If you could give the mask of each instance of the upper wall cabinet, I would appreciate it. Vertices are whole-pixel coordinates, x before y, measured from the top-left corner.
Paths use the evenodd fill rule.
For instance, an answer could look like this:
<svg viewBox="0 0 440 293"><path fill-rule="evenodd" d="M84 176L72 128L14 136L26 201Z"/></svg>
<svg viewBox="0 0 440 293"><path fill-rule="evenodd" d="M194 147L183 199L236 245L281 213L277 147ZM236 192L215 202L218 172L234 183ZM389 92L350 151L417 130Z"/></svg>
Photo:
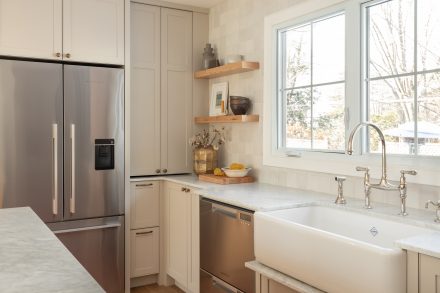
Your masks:
<svg viewBox="0 0 440 293"><path fill-rule="evenodd" d="M22 0L0 0L0 55L22 57L94 63L117 64L124 64L124 0L40 0L36 1Z"/></svg>
<svg viewBox="0 0 440 293"><path fill-rule="evenodd" d="M0 54L8 56L19 56L33 58L54 59L58 60L62 59L62 0L40 0L36 1L22 0L0 0Z"/></svg>
<svg viewBox="0 0 440 293"><path fill-rule="evenodd" d="M63 43L64 59L74 61L98 63L119 64L124 64L124 0L63 0Z"/></svg>

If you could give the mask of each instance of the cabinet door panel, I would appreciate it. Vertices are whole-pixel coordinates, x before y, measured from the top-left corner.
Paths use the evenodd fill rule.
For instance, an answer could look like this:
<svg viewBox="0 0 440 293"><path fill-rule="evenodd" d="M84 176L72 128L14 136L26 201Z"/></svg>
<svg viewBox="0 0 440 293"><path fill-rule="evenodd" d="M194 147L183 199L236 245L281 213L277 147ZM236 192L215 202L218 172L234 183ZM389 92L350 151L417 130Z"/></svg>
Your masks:
<svg viewBox="0 0 440 293"><path fill-rule="evenodd" d="M63 51L65 60L97 63L118 64L124 64L124 0L63 0Z"/></svg>
<svg viewBox="0 0 440 293"><path fill-rule="evenodd" d="M132 183L131 194L131 229L136 229L152 227L159 226L159 196L160 198L159 182L154 182L147 181L141 182Z"/></svg>
<svg viewBox="0 0 440 293"><path fill-rule="evenodd" d="M62 53L62 0L41 0L37 1L21 0L0 0L0 55L4 55L22 57L50 59L61 59L61 54L58 58L56 53Z"/></svg>
<svg viewBox="0 0 440 293"><path fill-rule="evenodd" d="M440 259L424 255L420 255L419 278L419 289L420 287L419 293L440 293Z"/></svg>
<svg viewBox="0 0 440 293"><path fill-rule="evenodd" d="M160 154L161 150L160 137L161 126L160 125L160 8L158 7L141 4L132 3L131 8L131 74L132 78L131 85L132 94L131 99L131 176L154 175L157 169L161 169Z"/></svg>
<svg viewBox="0 0 440 293"><path fill-rule="evenodd" d="M189 212L190 198L189 194L182 191L179 185L170 184L167 188L167 237L167 273L183 286L187 287L188 281L188 269L189 247L189 233L190 229L189 224Z"/></svg>
<svg viewBox="0 0 440 293"><path fill-rule="evenodd" d="M137 277L160 273L159 272L159 228L152 228L148 229L143 229L131 231L131 277Z"/></svg>
<svg viewBox="0 0 440 293"><path fill-rule="evenodd" d="M164 168L168 169L168 173L186 173L191 171L191 161L190 151L188 140L192 132L192 13L183 11L161 8L161 52L162 50L161 63L161 115L162 126L161 139L162 143L161 164Z"/></svg>

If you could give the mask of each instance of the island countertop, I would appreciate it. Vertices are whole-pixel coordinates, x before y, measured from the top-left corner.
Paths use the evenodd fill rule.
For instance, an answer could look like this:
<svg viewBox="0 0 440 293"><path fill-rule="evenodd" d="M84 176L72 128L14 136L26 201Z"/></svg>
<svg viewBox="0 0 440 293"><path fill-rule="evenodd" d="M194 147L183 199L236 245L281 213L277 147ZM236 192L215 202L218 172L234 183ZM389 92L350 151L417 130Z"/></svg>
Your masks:
<svg viewBox="0 0 440 293"><path fill-rule="evenodd" d="M20 208L0 209L0 292L32 292L36 293L43 292L55 292L68 293L79 292L86 293L105 292L100 286L34 212L29 207Z"/></svg>

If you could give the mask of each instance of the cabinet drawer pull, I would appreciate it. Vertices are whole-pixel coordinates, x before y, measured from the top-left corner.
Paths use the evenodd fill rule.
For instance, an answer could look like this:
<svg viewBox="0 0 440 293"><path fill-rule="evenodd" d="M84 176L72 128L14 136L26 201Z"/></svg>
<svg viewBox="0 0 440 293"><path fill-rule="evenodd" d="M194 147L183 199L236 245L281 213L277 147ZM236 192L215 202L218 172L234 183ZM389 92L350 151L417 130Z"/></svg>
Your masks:
<svg viewBox="0 0 440 293"><path fill-rule="evenodd" d="M58 53L55 53L55 57L61 57L61 53L60 52L56 52Z"/></svg>
<svg viewBox="0 0 440 293"><path fill-rule="evenodd" d="M146 184L136 184L136 187L146 187L153 186L153 183L150 183Z"/></svg>
<svg viewBox="0 0 440 293"><path fill-rule="evenodd" d="M182 192L186 192L187 188L183 187L181 189Z"/></svg>
<svg viewBox="0 0 440 293"><path fill-rule="evenodd" d="M70 58L71 56L71 54L70 53L66 53L65 56L66 58Z"/></svg>
<svg viewBox="0 0 440 293"><path fill-rule="evenodd" d="M136 235L144 235L153 233L153 231L147 231L143 232L136 232Z"/></svg>

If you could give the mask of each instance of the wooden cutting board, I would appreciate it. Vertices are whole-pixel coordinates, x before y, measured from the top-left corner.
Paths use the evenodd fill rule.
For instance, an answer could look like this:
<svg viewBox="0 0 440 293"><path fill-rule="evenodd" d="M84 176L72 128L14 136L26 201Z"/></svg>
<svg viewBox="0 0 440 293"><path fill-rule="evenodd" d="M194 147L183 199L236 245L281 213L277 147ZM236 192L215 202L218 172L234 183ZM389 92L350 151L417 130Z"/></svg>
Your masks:
<svg viewBox="0 0 440 293"><path fill-rule="evenodd" d="M199 175L199 180L212 183L221 184L223 185L232 184L249 183L254 182L254 177L250 176L240 177L238 177L216 176L212 174L203 174Z"/></svg>

